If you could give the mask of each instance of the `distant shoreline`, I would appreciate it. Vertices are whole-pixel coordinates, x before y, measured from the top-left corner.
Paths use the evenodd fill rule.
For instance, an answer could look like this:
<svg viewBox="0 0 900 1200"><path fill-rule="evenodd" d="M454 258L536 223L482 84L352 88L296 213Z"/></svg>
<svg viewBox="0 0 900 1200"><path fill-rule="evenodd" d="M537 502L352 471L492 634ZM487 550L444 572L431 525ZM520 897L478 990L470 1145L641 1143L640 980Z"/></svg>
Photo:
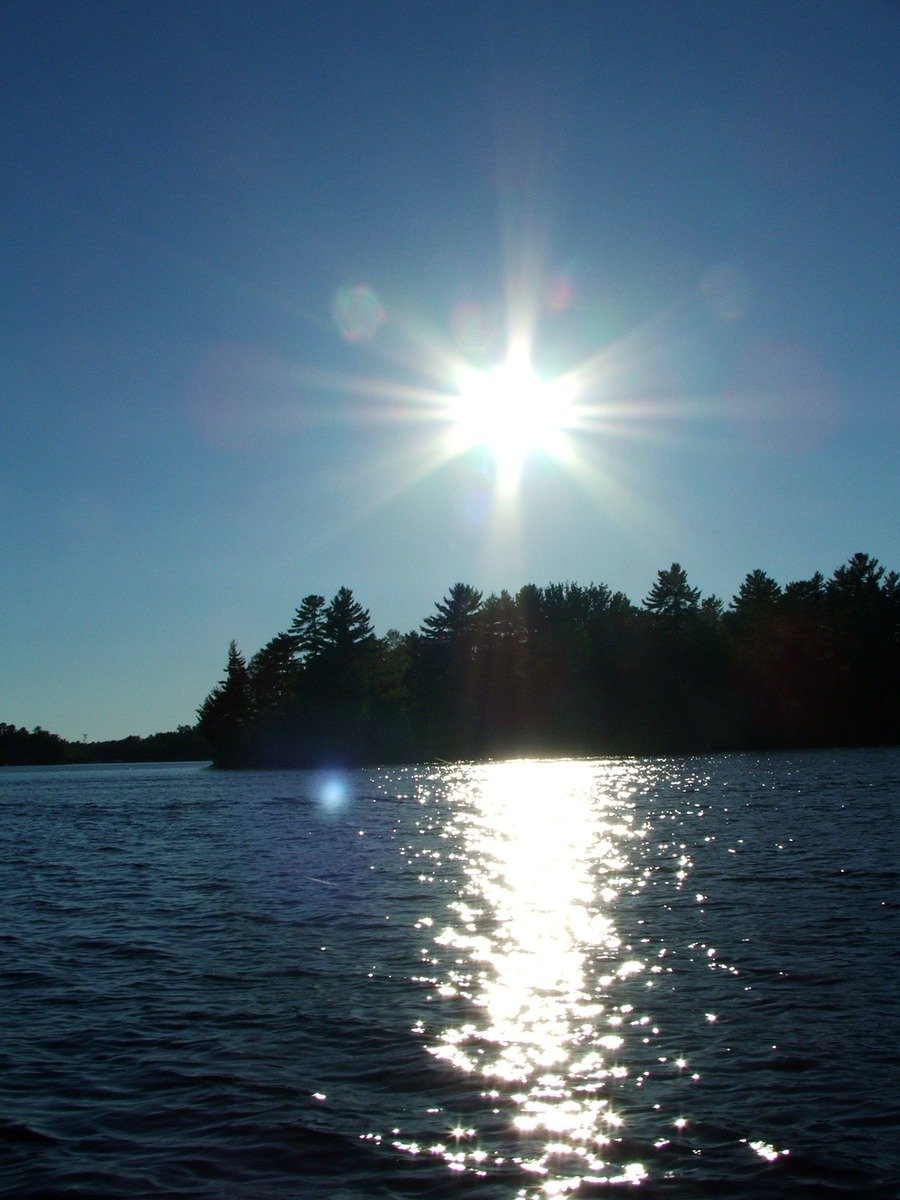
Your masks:
<svg viewBox="0 0 900 1200"><path fill-rule="evenodd" d="M212 749L200 733L192 726L181 726L173 731L162 732L143 737L132 735L124 738L92 742L72 742L39 726L31 730L0 722L0 766L87 765L145 762L212 761Z"/></svg>
<svg viewBox="0 0 900 1200"><path fill-rule="evenodd" d="M682 758L703 757L712 755L813 753L850 750L900 749L900 741L868 742L851 741L822 744L769 745L749 745L728 747L614 749L580 751L560 749L556 752L538 748L510 748L508 753L452 760L437 758L360 761L323 757L303 762L258 762L224 766L216 764L211 753L131 757L136 742L154 747L172 744L162 740L178 736L187 750L191 739L176 732L152 735L146 738L131 737L103 743L68 742L57 735L39 729L34 733L18 729L30 738L45 736L76 753L71 757L39 757L11 759L0 754L0 770L24 767L60 766L132 766L166 764L195 764L209 770L238 772L245 771L373 770L388 767L428 767L480 766L511 760L527 761ZM128 751L128 756L94 757L89 753L95 748L121 745ZM2 747L2 730L11 728L0 723L0 747Z"/></svg>

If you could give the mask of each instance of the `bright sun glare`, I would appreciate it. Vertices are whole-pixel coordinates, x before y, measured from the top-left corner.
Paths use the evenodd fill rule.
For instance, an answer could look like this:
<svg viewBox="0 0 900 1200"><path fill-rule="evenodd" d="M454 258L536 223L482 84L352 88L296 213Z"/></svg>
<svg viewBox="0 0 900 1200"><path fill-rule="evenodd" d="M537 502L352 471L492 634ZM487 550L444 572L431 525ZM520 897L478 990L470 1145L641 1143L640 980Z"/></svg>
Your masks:
<svg viewBox="0 0 900 1200"><path fill-rule="evenodd" d="M573 413L571 392L561 380L543 381L533 369L526 346L518 345L511 349L505 361L488 371L472 371L467 373L451 406L450 414L459 451L478 446L487 446L496 464L501 486L514 486L518 479L525 459L534 452L562 458L567 444L566 433L572 426Z"/></svg>

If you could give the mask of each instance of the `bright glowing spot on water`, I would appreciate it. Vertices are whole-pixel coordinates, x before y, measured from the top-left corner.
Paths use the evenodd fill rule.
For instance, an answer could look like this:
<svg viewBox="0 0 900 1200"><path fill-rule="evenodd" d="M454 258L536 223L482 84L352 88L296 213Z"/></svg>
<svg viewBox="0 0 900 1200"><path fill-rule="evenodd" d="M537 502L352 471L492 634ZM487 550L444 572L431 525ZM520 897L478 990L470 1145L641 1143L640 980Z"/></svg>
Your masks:
<svg viewBox="0 0 900 1200"><path fill-rule="evenodd" d="M770 1162L777 1160L781 1156L790 1154L789 1150L778 1151L774 1146L761 1140L756 1140L748 1143L751 1149L761 1157Z"/></svg>
<svg viewBox="0 0 900 1200"><path fill-rule="evenodd" d="M335 815L344 809L350 800L350 791L346 779L339 773L321 775L317 781L316 798L321 809L329 815Z"/></svg>
<svg viewBox="0 0 900 1200"><path fill-rule="evenodd" d="M642 1163L633 1163L626 1165L620 1181L636 1186L648 1178L648 1174ZM617 1182L613 1180L610 1182Z"/></svg>

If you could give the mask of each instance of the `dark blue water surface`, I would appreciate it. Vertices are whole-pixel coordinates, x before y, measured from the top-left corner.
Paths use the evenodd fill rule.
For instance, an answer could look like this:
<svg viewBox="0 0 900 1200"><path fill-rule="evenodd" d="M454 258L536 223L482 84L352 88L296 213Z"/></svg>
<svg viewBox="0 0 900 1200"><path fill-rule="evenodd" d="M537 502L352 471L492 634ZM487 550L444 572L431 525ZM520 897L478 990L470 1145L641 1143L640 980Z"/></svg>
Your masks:
<svg viewBox="0 0 900 1200"><path fill-rule="evenodd" d="M513 1200L634 1194L639 1197L898 1197L898 822L900 750L378 769L351 773L217 773L192 765L9 769L0 772L0 1191L3 1197L438 1198Z"/></svg>

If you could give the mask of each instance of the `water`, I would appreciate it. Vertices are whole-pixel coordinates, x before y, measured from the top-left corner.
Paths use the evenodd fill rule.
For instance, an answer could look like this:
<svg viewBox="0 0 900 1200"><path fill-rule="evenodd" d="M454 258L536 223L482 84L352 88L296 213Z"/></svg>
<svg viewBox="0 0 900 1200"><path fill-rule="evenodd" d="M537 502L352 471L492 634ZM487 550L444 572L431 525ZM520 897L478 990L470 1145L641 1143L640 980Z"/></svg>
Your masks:
<svg viewBox="0 0 900 1200"><path fill-rule="evenodd" d="M385 769L330 776L301 772L218 774L192 765L7 769L0 776L0 1196L9 1197L403 1198L436 1197L512 1200L633 1193L639 1197L898 1197L897 863L900 750L805 754Z"/></svg>

